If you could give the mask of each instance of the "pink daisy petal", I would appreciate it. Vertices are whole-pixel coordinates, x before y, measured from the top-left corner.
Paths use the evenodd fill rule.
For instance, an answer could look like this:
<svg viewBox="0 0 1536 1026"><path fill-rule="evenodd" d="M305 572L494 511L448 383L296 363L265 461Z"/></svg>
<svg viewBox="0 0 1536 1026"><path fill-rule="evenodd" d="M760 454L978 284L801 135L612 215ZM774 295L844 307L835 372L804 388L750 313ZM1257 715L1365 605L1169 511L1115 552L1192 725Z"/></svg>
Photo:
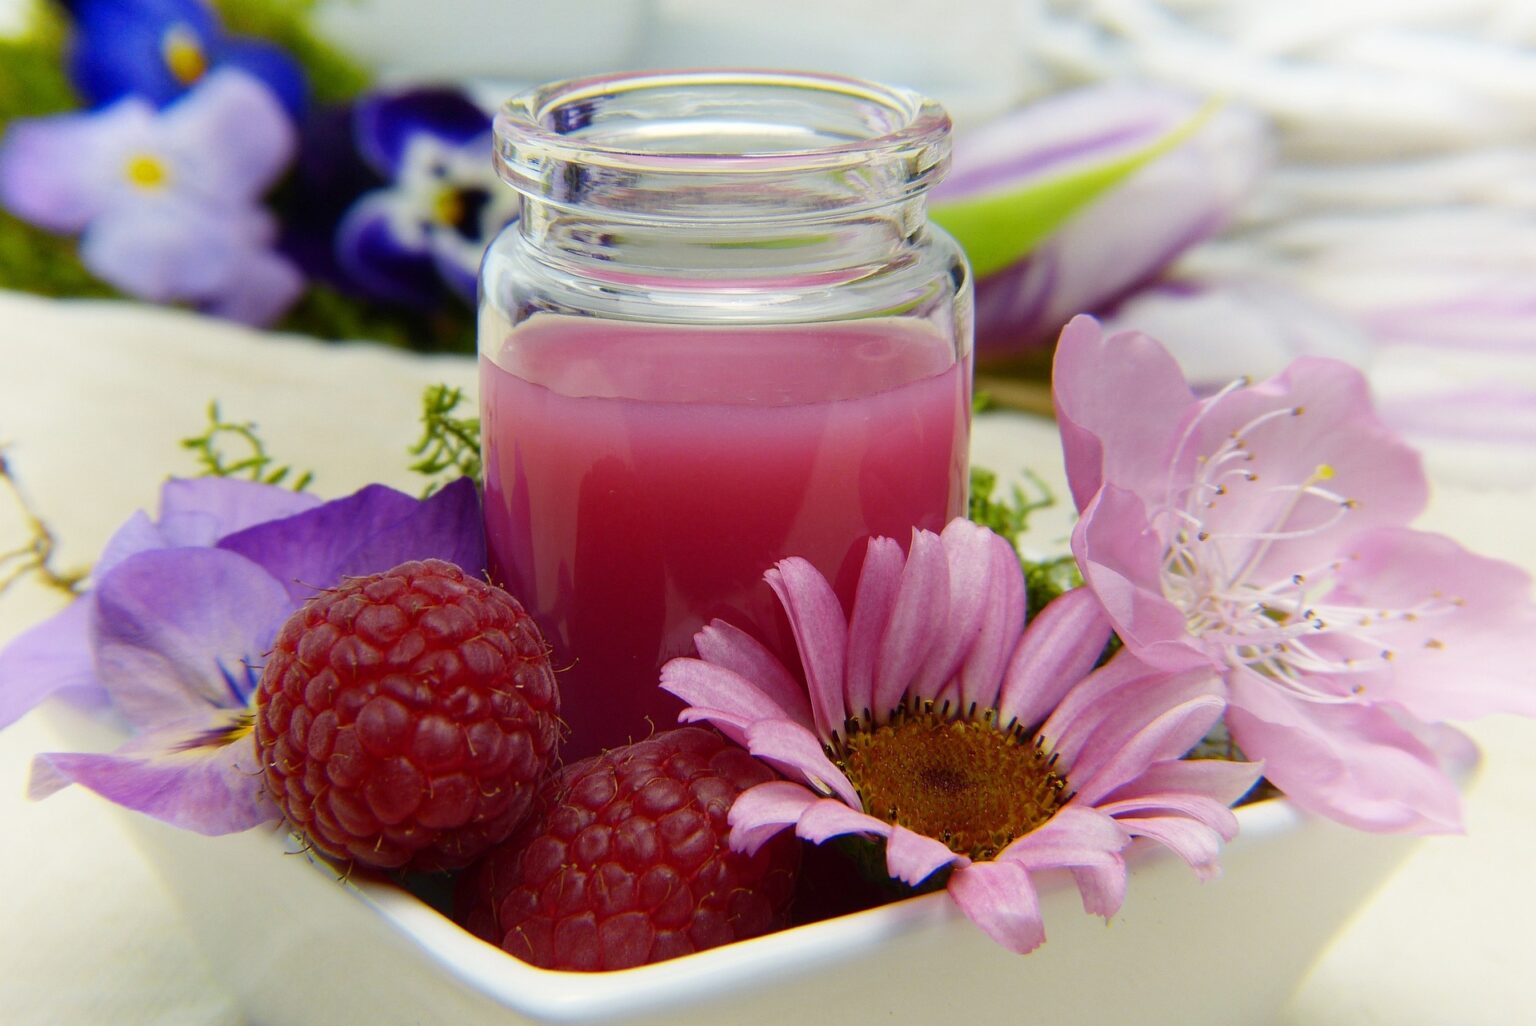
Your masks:
<svg viewBox="0 0 1536 1026"><path fill-rule="evenodd" d="M947 890L962 912L986 934L1008 950L1020 954L1028 953L1045 941L1045 935L1037 894L1027 869L1017 863L1002 861L973 863L955 872L948 881Z"/></svg>
<svg viewBox="0 0 1536 1026"><path fill-rule="evenodd" d="M986 605L994 572L988 539L997 538L993 533L966 520L956 518L938 535L945 557L947 576L946 616L921 666L912 676L908 693L938 697L949 684L989 617Z"/></svg>
<svg viewBox="0 0 1536 1026"><path fill-rule="evenodd" d="M986 558L990 565L983 608L979 613L981 626L960 670L960 696L962 709L998 707L1004 669L1019 646L1019 635L1024 627L1027 599L1022 569L1017 553L1007 539L985 531Z"/></svg>
<svg viewBox="0 0 1536 1026"><path fill-rule="evenodd" d="M1086 802L1095 803L1106 794L1138 775L1151 763L1184 755L1205 736L1220 717L1225 707L1224 700L1214 696L1202 696L1185 702L1161 714L1127 738L1116 721L1107 721L1101 729L1104 740L1096 736L1093 746L1085 748L1081 758L1089 762L1087 778L1073 783L1079 797Z"/></svg>
<svg viewBox="0 0 1536 1026"><path fill-rule="evenodd" d="M788 616L801 656L817 731L825 739L843 727L843 683L847 643L847 626L840 604L830 585L808 561L797 557L781 561L764 576L779 598Z"/></svg>
<svg viewBox="0 0 1536 1026"><path fill-rule="evenodd" d="M999 860L1010 861L1032 870L1115 865L1129 838L1111 817L1075 801L1061 809L1046 824L1014 841L998 856Z"/></svg>
<svg viewBox="0 0 1536 1026"><path fill-rule="evenodd" d="M824 798L808 807L798 820L796 827L797 835L818 845L833 837L851 834L861 834L873 837L888 837L893 829L889 824L850 807L834 799Z"/></svg>
<svg viewBox="0 0 1536 1026"><path fill-rule="evenodd" d="M820 800L801 785L787 781L771 781L750 787L735 799L728 816L731 828L730 843L734 849L753 855L766 842L786 828L796 824L807 809Z"/></svg>
<svg viewBox="0 0 1536 1026"><path fill-rule="evenodd" d="M1136 824L1146 819L1175 818L1199 823L1214 831L1224 840L1230 840L1237 835L1238 823L1235 815L1227 805L1207 795L1194 794L1164 793L1131 799L1120 799L1099 804L1099 810L1111 816L1133 835L1137 834Z"/></svg>
<svg viewBox="0 0 1536 1026"><path fill-rule="evenodd" d="M1156 797L1163 794L1194 794L1205 795L1225 806L1230 806L1249 791L1262 773L1262 763L1230 761L1225 759L1188 759L1160 761L1147 768L1134 780L1120 786L1106 796L1107 801L1133 800Z"/></svg>
<svg viewBox="0 0 1536 1026"><path fill-rule="evenodd" d="M906 556L894 539L878 537L869 542L857 587L850 623L845 684L845 709L850 717L870 718L874 710L874 689L875 669L881 644L898 592Z"/></svg>
<svg viewBox="0 0 1536 1026"><path fill-rule="evenodd" d="M766 647L750 635L732 625L717 619L700 630L693 638L701 660L732 670L747 680L781 710L785 716L809 727L814 727L813 714L805 690Z"/></svg>
<svg viewBox="0 0 1536 1026"><path fill-rule="evenodd" d="M1113 860L1100 865L1071 867L1071 872L1082 899L1084 909L1086 913L1103 917L1107 920L1117 912L1123 904L1128 882L1123 857L1116 854Z"/></svg>
<svg viewBox="0 0 1536 1026"><path fill-rule="evenodd" d="M955 853L944 843L898 825L891 828L886 843L886 858L888 871L892 877L912 886L918 885L939 869L957 862L966 864L969 860Z"/></svg>
<svg viewBox="0 0 1536 1026"><path fill-rule="evenodd" d="M783 771L800 777L811 787L823 793L832 793L851 806L860 807L857 793L847 778L826 755L819 738L803 726L788 720L756 720L746 727L747 748L756 756L772 763Z"/></svg>
<svg viewBox="0 0 1536 1026"><path fill-rule="evenodd" d="M797 719L756 686L756 678L748 678L726 667L691 658L677 658L663 665L660 676L660 686L692 707L683 714L689 721L708 719L719 724L737 743L742 743L745 725L762 720ZM702 710L707 710L709 715L691 715ZM807 719L802 725L807 730L812 729Z"/></svg>
<svg viewBox="0 0 1536 1026"><path fill-rule="evenodd" d="M883 723L908 695L914 672L939 638L947 618L948 600L948 565L939 536L925 531L914 531L898 592L881 644L876 666L873 702L875 723Z"/></svg>
<svg viewBox="0 0 1536 1026"><path fill-rule="evenodd" d="M1017 722L1027 727L1040 722L1060 702L1064 694L1091 671L1109 639L1111 628L1095 595L1085 587L1063 593L1038 613L1010 658L1003 676L998 703L1000 723Z"/></svg>
<svg viewBox="0 0 1536 1026"><path fill-rule="evenodd" d="M1132 836L1150 838L1171 850L1192 868L1200 879L1210 879L1219 874L1217 859L1220 853L1222 837L1217 831L1201 822L1181 816L1139 817L1119 820Z"/></svg>

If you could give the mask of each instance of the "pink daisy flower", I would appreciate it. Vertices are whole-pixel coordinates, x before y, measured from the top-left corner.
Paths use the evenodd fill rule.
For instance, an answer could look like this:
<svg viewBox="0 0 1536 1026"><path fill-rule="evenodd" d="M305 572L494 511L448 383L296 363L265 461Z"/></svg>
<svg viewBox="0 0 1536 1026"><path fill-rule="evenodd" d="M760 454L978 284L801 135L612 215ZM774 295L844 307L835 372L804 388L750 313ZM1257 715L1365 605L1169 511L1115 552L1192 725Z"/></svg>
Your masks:
<svg viewBox="0 0 1536 1026"><path fill-rule="evenodd" d="M947 890L967 916L999 943L1022 954L1045 940L1032 872L1057 868L1071 869L1088 913L1110 917L1122 904L1127 879L1122 850L1137 836L1167 845L1203 876L1214 874L1221 841L1237 831L1229 805L1254 783L1256 764L1180 760L1220 717L1224 705L1210 672L1163 672L1123 655L1095 670L1110 631L1097 601L1083 588L1067 593L1046 607L1025 630L1025 586L1017 557L1007 540L966 520L955 520L939 535L917 530L906 555L893 539L870 541L849 617L828 582L804 559L785 559L765 575L786 610L799 651L805 684L746 632L716 619L695 636L700 658L673 659L662 670L662 686L689 704L681 720L706 720L779 770L786 779L753 787L731 808L732 845L751 852L785 828L814 843L852 833L883 841L888 873L911 886L947 869Z"/></svg>

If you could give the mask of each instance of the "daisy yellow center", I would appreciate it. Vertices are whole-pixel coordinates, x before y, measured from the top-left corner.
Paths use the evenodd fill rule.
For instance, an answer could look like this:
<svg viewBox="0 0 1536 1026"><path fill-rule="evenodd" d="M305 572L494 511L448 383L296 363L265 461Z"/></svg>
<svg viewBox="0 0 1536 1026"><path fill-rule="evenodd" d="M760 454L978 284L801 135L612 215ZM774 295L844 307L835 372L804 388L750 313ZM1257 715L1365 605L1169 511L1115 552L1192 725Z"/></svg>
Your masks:
<svg viewBox="0 0 1536 1026"><path fill-rule="evenodd" d="M152 154L140 153L130 157L124 166L123 172L129 183L139 188L149 190L158 189L166 185L170 176L169 171L164 162Z"/></svg>
<svg viewBox="0 0 1536 1026"><path fill-rule="evenodd" d="M913 710L899 710L887 724L849 732L834 759L855 787L868 814L944 842L952 851L978 861L992 858L1015 839L1047 823L1068 796L1066 779L1054 770L1055 761L1032 738L1016 730L1000 730L988 720L954 719L947 711L925 705Z"/></svg>
<svg viewBox="0 0 1536 1026"><path fill-rule="evenodd" d="M207 57L196 35L188 27L177 25L168 30L162 38L161 51L167 68L181 85L190 85L203 77L209 67Z"/></svg>

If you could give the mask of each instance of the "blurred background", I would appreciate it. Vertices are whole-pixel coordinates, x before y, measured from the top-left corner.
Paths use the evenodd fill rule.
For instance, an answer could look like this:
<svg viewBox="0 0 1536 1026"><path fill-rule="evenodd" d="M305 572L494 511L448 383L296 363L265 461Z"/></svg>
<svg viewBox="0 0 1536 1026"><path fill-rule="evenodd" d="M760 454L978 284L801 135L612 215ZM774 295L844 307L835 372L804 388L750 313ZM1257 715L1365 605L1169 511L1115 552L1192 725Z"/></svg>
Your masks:
<svg viewBox="0 0 1536 1026"><path fill-rule="evenodd" d="M488 112L510 91L545 80L622 69L740 65L825 70L908 85L945 102L956 123L955 171L933 202L969 198L968 174L1028 165L1004 185L1015 190L1156 144L1202 117L1198 130L1074 212L1045 240L1021 246L1013 265L983 276L978 293L979 358L986 374L1038 379L1059 326L1080 310L1162 337L1196 380L1215 386L1239 374L1268 374L1304 351L1338 356L1370 369L1385 415L1453 475L1486 483L1536 481L1536 5L1520 0L995 0L730 3L713 0L445 0L426 6L406 0L0 0L0 286L57 297L116 296L183 307L273 330L455 352L472 349L473 272L480 250L516 209L488 167ZM130 137L164 156L164 168L110 196L87 173ZM429 140L451 180L426 184L401 154L413 134ZM266 106L228 86L231 68L267 88ZM178 161L196 171L200 192L165 188ZM163 203L151 217L142 201L153 192Z"/></svg>

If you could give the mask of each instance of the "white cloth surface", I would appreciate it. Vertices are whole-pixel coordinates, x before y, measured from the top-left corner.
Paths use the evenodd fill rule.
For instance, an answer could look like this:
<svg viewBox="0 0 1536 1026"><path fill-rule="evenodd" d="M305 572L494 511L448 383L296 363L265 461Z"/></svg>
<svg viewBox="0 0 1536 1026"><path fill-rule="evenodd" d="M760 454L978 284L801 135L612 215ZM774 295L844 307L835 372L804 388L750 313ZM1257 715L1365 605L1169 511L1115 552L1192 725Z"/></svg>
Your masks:
<svg viewBox="0 0 1536 1026"><path fill-rule="evenodd" d="M275 458L316 472L314 491L336 497L374 480L416 490L404 449L417 437L416 416L422 387L439 380L473 389L474 363L466 359L423 359L368 346L332 346L251 332L194 316L126 304L47 301L0 291L0 446L35 509L59 535L61 568L90 563L112 530L136 508L154 508L160 480L196 470L178 440L202 432L207 402L217 398L227 419L255 421ZM123 832L111 806L76 788L35 804L23 796L30 756L61 743L36 713L0 734L0 815L6 825L0 850L0 1023L17 1026L96 1023L219 1026L248 1021L223 988L208 975L165 885ZM1430 838L1340 934L1275 1022L1287 1025L1390 1023L1399 1026L1525 1022L1536 1003L1529 924L1536 921L1536 888L1529 869L1536 831L1536 724L1509 717L1467 725L1484 750L1486 765L1467 798L1467 837ZM1453 535L1470 547L1536 571L1536 541L1528 511L1536 490L1441 485L1420 526ZM1027 466L1060 481L1059 455L1050 425L1018 415L986 415L975 427L975 459L1006 474ZM29 579L0 595L0 644L64 606L64 597ZM10 502L0 502L0 552L23 543L26 528ZM1059 509L1036 526L1042 545L1059 543L1069 522ZM1256 936L1253 958L1264 958L1264 938Z"/></svg>

